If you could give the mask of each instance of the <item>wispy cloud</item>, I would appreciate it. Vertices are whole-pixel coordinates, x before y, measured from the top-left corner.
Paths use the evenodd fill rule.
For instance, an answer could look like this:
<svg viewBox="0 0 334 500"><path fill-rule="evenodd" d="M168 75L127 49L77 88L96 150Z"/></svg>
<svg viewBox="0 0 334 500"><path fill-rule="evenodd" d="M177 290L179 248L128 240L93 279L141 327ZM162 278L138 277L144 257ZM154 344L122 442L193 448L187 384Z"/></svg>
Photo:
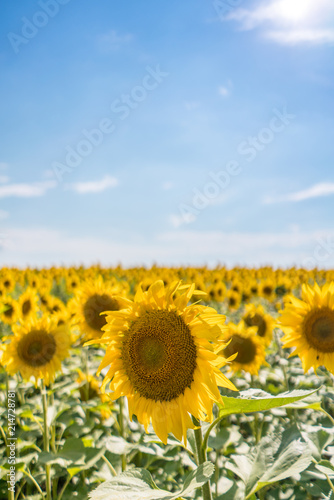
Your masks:
<svg viewBox="0 0 334 500"><path fill-rule="evenodd" d="M284 45L295 45L301 43L323 44L334 43L334 29L306 29L302 30L275 30L269 31L264 35L268 38L274 41Z"/></svg>
<svg viewBox="0 0 334 500"><path fill-rule="evenodd" d="M0 210L0 220L4 220L8 218L9 214L8 212L4 210Z"/></svg>
<svg viewBox="0 0 334 500"><path fill-rule="evenodd" d="M45 195L47 191L57 186L57 182L53 181L48 181L46 182L39 182L28 184L29 183L24 183L10 184L0 185L0 198L11 197L18 197L22 198L39 197Z"/></svg>
<svg viewBox="0 0 334 500"><path fill-rule="evenodd" d="M219 86L218 91L219 95L223 97L228 97L231 93L232 88L232 84L231 80L229 80L226 85L223 85Z"/></svg>
<svg viewBox="0 0 334 500"><path fill-rule="evenodd" d="M67 185L67 189L69 189L81 194L93 193L97 193L105 191L107 189L115 187L119 184L118 180L115 178L107 175L103 179L95 181L81 182L71 184Z"/></svg>
<svg viewBox="0 0 334 500"><path fill-rule="evenodd" d="M196 220L196 216L190 213L187 214L183 216L175 214L171 214L169 217L169 221L172 227L177 228L181 227L182 225L191 223L195 221Z"/></svg>
<svg viewBox="0 0 334 500"><path fill-rule="evenodd" d="M270 204L290 201L293 202L298 202L313 198L328 196L334 194L334 183L319 183L307 189L292 193L281 196L273 197L268 197L264 199L264 204Z"/></svg>
<svg viewBox="0 0 334 500"><path fill-rule="evenodd" d="M244 8L240 8L232 9L226 17L225 15L225 20L233 20L237 22L242 30L252 30L258 28L262 28L262 33L265 38L270 39L278 43L288 45L293 45L302 43L319 44L326 44L334 42L334 31L333 27L334 13L334 2L331 0L317 0L317 2L310 0L272 0L267 2L262 1L250 9Z"/></svg>
<svg viewBox="0 0 334 500"><path fill-rule="evenodd" d="M162 189L165 190L169 190L173 188L173 183L170 181L165 181L162 185Z"/></svg>
<svg viewBox="0 0 334 500"><path fill-rule="evenodd" d="M224 97L227 97L230 93L229 89L227 87L221 86L220 86L218 90L219 94L220 95Z"/></svg>
<svg viewBox="0 0 334 500"><path fill-rule="evenodd" d="M121 258L123 264L128 266L152 263L158 261L163 265L186 264L200 265L206 263L213 265L222 260L228 265L244 264L251 265L263 265L269 263L273 265L303 265L305 259L312 257L315 246L320 239L333 241L334 230L321 230L313 232L288 231L284 232L261 232L257 233L245 232L198 231L180 230L157 234L148 240L136 234L136 252L133 251L133 243L127 234L117 238L97 238L86 236L77 237L62 231L45 228L8 228L6 232L6 237L0 242L2 250L2 262L6 265L48 265L60 263L77 264L79 255L81 262L87 265L100 261L102 265L115 265ZM334 262L333 253L321 264L331 267Z"/></svg>
<svg viewBox="0 0 334 500"><path fill-rule="evenodd" d="M103 51L116 51L120 49L124 45L130 43L133 39L133 35L129 33L119 34L116 30L112 30L98 37L98 43L100 47Z"/></svg>

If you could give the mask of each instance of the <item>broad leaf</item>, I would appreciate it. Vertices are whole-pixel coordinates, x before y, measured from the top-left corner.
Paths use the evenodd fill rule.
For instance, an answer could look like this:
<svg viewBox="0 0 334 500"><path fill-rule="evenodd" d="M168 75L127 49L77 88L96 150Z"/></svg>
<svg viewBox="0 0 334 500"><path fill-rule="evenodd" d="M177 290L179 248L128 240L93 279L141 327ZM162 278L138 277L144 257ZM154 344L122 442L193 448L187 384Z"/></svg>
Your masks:
<svg viewBox="0 0 334 500"><path fill-rule="evenodd" d="M249 389L251 390L241 392L238 398L222 396L222 398L224 405L219 404L219 416L222 417L233 414L242 413L250 413L254 412L267 411L273 408L282 407L306 398L315 393L318 389L311 391L296 390L280 394L276 396L273 396L266 392L254 389Z"/></svg>
<svg viewBox="0 0 334 500"><path fill-rule="evenodd" d="M123 473L109 481L101 485L88 495L91 500L175 500L182 496L189 496L195 489L200 487L208 481L214 472L214 468L213 464L206 462L198 467L195 471L191 472L186 478L182 489L176 493L172 493L167 491L158 489L148 471L144 469L136 469L129 471Z"/></svg>
<svg viewBox="0 0 334 500"><path fill-rule="evenodd" d="M254 494L265 486L287 478L303 471L308 467L312 460L312 453L308 443L303 442L301 435L296 427L292 427L286 431L282 435L266 436L260 441L259 445L252 449L250 453L246 456L233 456L233 463L227 463L226 467L240 477L246 485L246 499L250 498Z"/></svg>

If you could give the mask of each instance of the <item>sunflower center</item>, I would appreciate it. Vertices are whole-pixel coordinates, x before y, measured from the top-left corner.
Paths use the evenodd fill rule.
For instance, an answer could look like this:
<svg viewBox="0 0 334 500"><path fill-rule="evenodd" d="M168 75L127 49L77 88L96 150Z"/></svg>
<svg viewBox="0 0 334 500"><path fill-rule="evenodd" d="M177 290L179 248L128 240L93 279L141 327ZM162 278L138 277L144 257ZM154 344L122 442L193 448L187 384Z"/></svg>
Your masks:
<svg viewBox="0 0 334 500"><path fill-rule="evenodd" d="M253 362L256 355L256 346L253 341L249 338L244 338L237 334L234 334L228 346L224 350L224 356L229 357L236 353L238 353L234 361L243 364L247 364Z"/></svg>
<svg viewBox="0 0 334 500"><path fill-rule="evenodd" d="M7 318L11 318L13 316L14 310L13 306L12 306L9 304L5 304L6 310L5 309L4 314Z"/></svg>
<svg viewBox="0 0 334 500"><path fill-rule="evenodd" d="M144 366L146 366L147 370L151 370L154 371L162 366L165 360L165 351L163 343L158 339L154 337L143 338L142 344L139 347L138 352L138 356L141 360Z"/></svg>
<svg viewBox="0 0 334 500"><path fill-rule="evenodd" d="M28 299L24 301L22 305L22 313L23 315L27 315L30 312L31 308L31 303L29 299Z"/></svg>
<svg viewBox="0 0 334 500"><path fill-rule="evenodd" d="M334 311L326 307L324 307L315 311L311 311L306 317L304 321L304 329L306 337L310 345L317 350L323 352L334 352Z"/></svg>
<svg viewBox="0 0 334 500"><path fill-rule="evenodd" d="M267 285L268 286L264 286L263 291L264 295L266 295L270 296L272 294L273 288L271 286Z"/></svg>
<svg viewBox="0 0 334 500"><path fill-rule="evenodd" d="M258 327L257 334L262 337L264 337L266 332L266 323L262 316L260 314L256 313L253 315L249 315L245 318L245 322L248 326L253 327L251 326L256 326Z"/></svg>
<svg viewBox="0 0 334 500"><path fill-rule="evenodd" d="M56 342L52 334L48 334L43 330L33 330L19 340L18 347L18 355L23 362L32 367L39 367L48 364L53 358L56 352Z"/></svg>
<svg viewBox="0 0 334 500"><path fill-rule="evenodd" d="M156 401L170 401L183 394L186 388L190 386L194 379L193 375L197 365L196 361L197 355L196 346L189 328L181 317L172 311L159 310L157 311L148 311L132 323L124 338L122 349L122 358L127 375L135 390L141 396Z"/></svg>
<svg viewBox="0 0 334 500"><path fill-rule="evenodd" d="M83 313L86 321L90 328L94 330L100 331L102 327L106 325L106 319L105 315L101 316L100 317L100 313L107 311L119 311L119 305L116 299L107 294L93 294L85 303L83 309Z"/></svg>

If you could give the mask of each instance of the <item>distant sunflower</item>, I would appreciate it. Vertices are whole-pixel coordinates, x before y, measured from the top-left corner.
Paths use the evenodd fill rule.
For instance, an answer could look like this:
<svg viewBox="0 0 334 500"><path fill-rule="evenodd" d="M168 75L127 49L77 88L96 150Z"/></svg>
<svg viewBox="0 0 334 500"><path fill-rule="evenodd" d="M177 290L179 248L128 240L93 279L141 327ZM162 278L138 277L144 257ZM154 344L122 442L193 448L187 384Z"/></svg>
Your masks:
<svg viewBox="0 0 334 500"><path fill-rule="evenodd" d="M260 283L259 290L259 295L265 298L269 301L270 301L274 298L275 288L275 284L273 280L268 278Z"/></svg>
<svg viewBox="0 0 334 500"><path fill-rule="evenodd" d="M9 293L13 291L15 287L15 280L13 276L9 273L5 273L0 279L0 283L7 293Z"/></svg>
<svg viewBox="0 0 334 500"><path fill-rule="evenodd" d="M61 361L68 355L68 351L70 344L70 335L66 326L57 327L53 319L45 316L40 319L34 319L22 325L16 325L12 327L14 334L4 339L10 342L2 344L1 349L3 352L1 362L6 368L7 372L11 375L20 372L24 380L28 380L34 376L36 385L39 379L43 379L47 386L54 380L56 371L61 370Z"/></svg>
<svg viewBox="0 0 334 500"><path fill-rule="evenodd" d="M25 320L35 315L38 310L38 296L35 290L29 288L19 297L18 304L18 313L21 318Z"/></svg>
<svg viewBox="0 0 334 500"><path fill-rule="evenodd" d="M16 322L19 310L17 301L13 300L8 294L1 302L0 317L1 321L7 324L11 325Z"/></svg>
<svg viewBox="0 0 334 500"><path fill-rule="evenodd" d="M282 329L285 334L282 339L284 348L296 347L291 355L298 355L301 359L304 371L307 372L312 366L315 370L318 366L324 366L334 374L334 282L324 285L321 289L317 283L312 287L308 285L302 285L302 301L291 295L287 297L285 307L281 312L281 317L278 326Z"/></svg>
<svg viewBox="0 0 334 500"><path fill-rule="evenodd" d="M112 414L110 403L110 399L107 394L101 393L99 380L91 374L86 375L78 368L78 377L76 381L79 385L80 399L85 402L95 398L99 397L101 404L96 408L100 413L103 420L109 418Z"/></svg>
<svg viewBox="0 0 334 500"><path fill-rule="evenodd" d="M213 403L222 402L218 386L236 390L233 384L218 369L228 362L220 353L225 346L221 338L224 327L225 317L219 314L212 308L195 304L187 306L195 290L195 285L181 286L181 282L174 282L165 288L162 281L156 281L145 293L140 286L133 301L117 297L124 310L107 314L107 325L102 329L106 331L99 342L108 344L106 354L99 368L99 372L110 365L102 385L103 391L109 383L112 391L111 398L115 400L121 396L126 396L129 403L130 419L135 414L139 422L143 424L147 432L150 421L159 438L166 444L169 432L174 434L177 439L186 441L187 428L195 428L189 414L201 420L211 420Z"/></svg>
<svg viewBox="0 0 334 500"><path fill-rule="evenodd" d="M253 375L257 375L260 367L267 364L265 360L265 346L262 340L256 334L256 327L249 327L248 329L242 321L237 325L230 323L227 325L228 329L225 335L225 341L230 341L224 351L225 355L230 357L236 355L235 359L231 363L230 368L235 373L241 370L243 370Z"/></svg>
<svg viewBox="0 0 334 500"><path fill-rule="evenodd" d="M86 339L90 339L99 338L102 334L101 328L106 325L106 316L100 313L107 311L117 311L121 308L119 302L114 296L120 293L120 289L115 287L110 286L100 278L88 281L78 288L74 298L70 300L68 305L72 315L72 322L78 326L82 334L84 334Z"/></svg>
<svg viewBox="0 0 334 500"><path fill-rule="evenodd" d="M233 290L228 290L226 295L228 308L231 310L236 310L239 308L241 301L241 295L237 292Z"/></svg>
<svg viewBox="0 0 334 500"><path fill-rule="evenodd" d="M270 315L265 313L264 307L260 305L256 306L254 304L250 304L246 306L246 311L243 320L248 327L256 327L256 334L262 338L265 344L265 345L269 345L272 339L273 330L275 323L274 319Z"/></svg>

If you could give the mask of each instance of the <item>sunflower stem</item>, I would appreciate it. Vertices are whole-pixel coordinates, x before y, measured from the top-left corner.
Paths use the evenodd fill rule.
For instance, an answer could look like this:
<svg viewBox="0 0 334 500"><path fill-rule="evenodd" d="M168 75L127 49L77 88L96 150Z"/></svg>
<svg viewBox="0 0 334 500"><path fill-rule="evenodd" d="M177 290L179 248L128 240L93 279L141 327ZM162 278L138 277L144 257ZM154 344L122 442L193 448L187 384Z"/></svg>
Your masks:
<svg viewBox="0 0 334 500"><path fill-rule="evenodd" d="M7 414L8 417L8 404L9 398L8 400L9 386L9 379L8 372L6 372L6 398ZM6 446L7 455L9 458L9 455L10 451L8 445L7 447L7 442L6 435L1 426L1 433L2 431L4 441ZM14 491L11 491L9 488L8 490L8 500L14 500ZM7 425L7 433L8 431L8 423Z"/></svg>
<svg viewBox="0 0 334 500"><path fill-rule="evenodd" d="M275 328L274 332L275 336L275 340L278 348L280 359L285 359L280 340L276 329ZM291 424L297 424L296 410L287 409L287 415L290 420ZM285 365L280 366L282 369L285 383L286 389L289 393L290 389L290 388L287 371Z"/></svg>
<svg viewBox="0 0 334 500"><path fill-rule="evenodd" d="M47 391L43 380L41 380L42 403L43 405L43 434L44 452L50 452L49 436L47 420ZM52 500L51 491L51 466L48 464L45 465L46 479L46 490L47 500Z"/></svg>
<svg viewBox="0 0 334 500"><path fill-rule="evenodd" d="M23 469L21 469L22 473L26 475L33 483L36 487L39 493L41 493L42 497L45 498L45 495L40 487L38 483L31 474L28 468L28 471L26 471Z"/></svg>
<svg viewBox="0 0 334 500"><path fill-rule="evenodd" d="M210 425L207 430L204 437L202 445L204 451L206 452L208 441L209 436L212 430L224 417L217 417Z"/></svg>
<svg viewBox="0 0 334 500"><path fill-rule="evenodd" d="M69 476L68 474L66 481L63 486L59 494L58 499L59 500L61 500L62 497L65 491L65 490L70 482L71 478L70 474Z"/></svg>
<svg viewBox="0 0 334 500"><path fill-rule="evenodd" d="M195 426L194 433L196 446L197 458L197 464L200 465L206 462L206 443L204 448L203 444L204 444L202 436L202 430L201 425L199 420L192 416L192 419ZM210 485L210 480L202 486L203 500L212 500Z"/></svg>
<svg viewBox="0 0 334 500"><path fill-rule="evenodd" d="M117 475L117 474L114 468L108 459L104 456L101 457L103 460L107 465L112 475L112 476L116 477Z"/></svg>
<svg viewBox="0 0 334 500"><path fill-rule="evenodd" d="M84 386L86 401L89 401L89 383L88 379L89 373L89 358L88 349L83 349L83 360L84 372L86 377L86 381Z"/></svg>
<svg viewBox="0 0 334 500"><path fill-rule="evenodd" d="M119 397L119 416L118 420L120 429L120 434L123 439L125 436L124 416L124 401L123 397ZM126 455L122 454L121 458L122 464L122 471L123 473L126 469Z"/></svg>
<svg viewBox="0 0 334 500"><path fill-rule="evenodd" d="M275 340L278 348L280 359L285 359L281 344L277 331L277 329L274 329ZM282 370L287 391L291 391L290 390L289 382L287 372L285 365L281 365Z"/></svg>
<svg viewBox="0 0 334 500"><path fill-rule="evenodd" d="M254 414L254 418L252 422L253 434L255 439L255 443L258 444L260 440L261 436L261 431L262 427L260 426L259 425L259 419L258 414L256 411ZM256 384L256 383L255 379L253 375L251 375L251 383L253 388L255 388Z"/></svg>

